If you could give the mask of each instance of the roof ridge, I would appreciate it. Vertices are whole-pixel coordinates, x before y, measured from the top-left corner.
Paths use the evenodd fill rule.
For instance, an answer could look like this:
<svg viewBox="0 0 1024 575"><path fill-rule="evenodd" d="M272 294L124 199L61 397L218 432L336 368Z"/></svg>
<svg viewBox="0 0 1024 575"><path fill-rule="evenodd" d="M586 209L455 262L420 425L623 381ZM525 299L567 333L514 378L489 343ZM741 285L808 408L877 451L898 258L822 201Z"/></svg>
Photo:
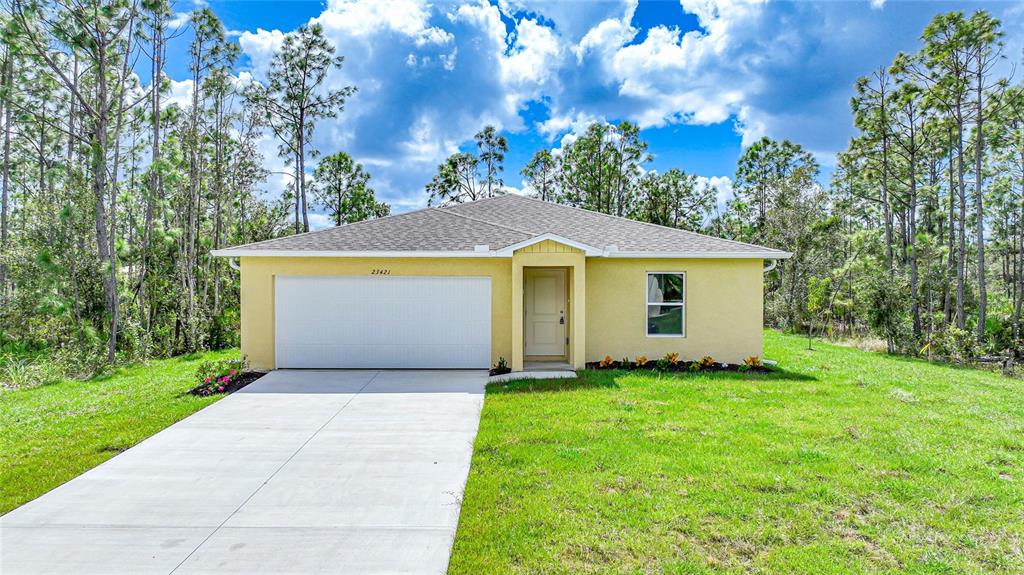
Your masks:
<svg viewBox="0 0 1024 575"><path fill-rule="evenodd" d="M519 198L531 201L559 207L577 210L588 213L656 228L691 235L700 236L744 246L778 251L783 252L785 251L759 245L697 232L676 228L624 217L570 205L554 202L517 194L505 194L508 195L514 195Z"/></svg>
<svg viewBox="0 0 1024 575"><path fill-rule="evenodd" d="M487 224L524 234L532 236L538 235L537 233L516 228L510 226L484 219L473 217L443 208L442 211L450 215L466 219L473 221ZM485 198L489 200L493 198ZM476 200L480 202L484 200Z"/></svg>
<svg viewBox="0 0 1024 575"><path fill-rule="evenodd" d="M225 249L230 249L247 248L260 245L261 244L286 238L294 238L302 236L314 235L367 223L380 221L438 209L429 206L419 209L385 216L377 218L372 218L316 230L286 236L282 236L234 246Z"/></svg>
<svg viewBox="0 0 1024 575"><path fill-rule="evenodd" d="M451 203L438 209L447 210L470 204L486 202L486 201L504 198L504 197L514 195L518 196L519 195L511 192L503 192L498 194L482 198L480 198L464 203Z"/></svg>

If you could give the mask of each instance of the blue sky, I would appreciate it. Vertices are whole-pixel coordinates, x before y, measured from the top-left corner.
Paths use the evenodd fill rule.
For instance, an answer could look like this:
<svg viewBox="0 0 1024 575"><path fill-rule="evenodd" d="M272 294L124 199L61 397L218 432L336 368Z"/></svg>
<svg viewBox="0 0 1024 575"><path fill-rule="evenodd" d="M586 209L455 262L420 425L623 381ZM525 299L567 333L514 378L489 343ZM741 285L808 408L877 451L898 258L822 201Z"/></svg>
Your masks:
<svg viewBox="0 0 1024 575"><path fill-rule="evenodd" d="M504 180L509 187L522 190L521 166L541 147L557 149L592 121L638 122L655 158L650 169L678 167L709 179L728 195L736 160L745 145L763 135L796 141L818 155L826 180L835 157L853 133L848 104L855 79L890 61L898 51L916 51L922 29L935 14L945 11L987 9L1005 23L1007 68L1020 61L1024 27L1024 9L1020 3L838 2L744 2L733 0L558 2L515 0L444 2L333 0L329 2L208 1L243 50L236 72L244 80L261 77L283 34L308 21L320 22L347 62L328 79L331 86L354 85L359 89L339 118L318 123L314 143L323 154L346 150L369 168L378 194L399 212L425 205L424 185L447 154L472 147L472 135L487 122L496 126L510 139ZM187 93L187 32L172 46L168 68L177 98ZM281 169L274 142L268 137L263 148L269 168ZM199 0L180 0L174 9L185 15ZM283 182L278 178L268 182L268 193L278 193Z"/></svg>

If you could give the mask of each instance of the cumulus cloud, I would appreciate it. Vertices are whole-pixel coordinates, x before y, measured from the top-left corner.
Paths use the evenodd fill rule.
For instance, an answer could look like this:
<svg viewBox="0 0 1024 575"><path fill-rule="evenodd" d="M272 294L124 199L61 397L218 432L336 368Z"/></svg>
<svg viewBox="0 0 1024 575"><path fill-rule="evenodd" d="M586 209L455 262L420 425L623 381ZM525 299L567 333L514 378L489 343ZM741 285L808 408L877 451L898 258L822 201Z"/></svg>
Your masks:
<svg viewBox="0 0 1024 575"><path fill-rule="evenodd" d="M714 176L710 177L704 176L697 176L697 184L698 188L703 189L706 185L716 189L716 204L719 210L724 210L726 204L735 196L732 179L728 176Z"/></svg>
<svg viewBox="0 0 1024 575"><path fill-rule="evenodd" d="M169 79L170 89L169 93L162 97L161 103L164 107L172 105L176 105L183 109L188 108L191 104L192 95L194 83L191 79L180 81Z"/></svg>
<svg viewBox="0 0 1024 575"><path fill-rule="evenodd" d="M425 204L424 186L445 156L471 145L472 135L487 123L512 134L539 134L557 149L570 142L591 122L630 120L647 129L676 124L732 124L744 146L763 136L794 139L825 158L842 148L852 132L847 104L855 78L889 62L897 50L915 51L921 29L938 7L927 10L897 3L885 6L885 17L871 8L878 3L767 3L762 0L679 0L678 15L697 19L695 29L667 25L641 26L637 21L637 0L598 2L543 2L536 0L442 3L415 1L331 0L315 19L346 60L342 69L329 74L328 88L355 85L358 89L338 118L318 122L313 144L325 155L344 149L369 168L379 195L399 211ZM261 80L287 31L258 29L238 33L248 77ZM723 195L732 192L729 178L709 177ZM1010 19L1020 29L1019 9L1009 6L1000 11L1018 16ZM174 84L174 98L186 97L186 83ZM264 151L273 156L276 145L269 141Z"/></svg>
<svg viewBox="0 0 1024 575"><path fill-rule="evenodd" d="M173 30L181 27L187 24L190 20L191 13L187 12L178 12L171 15L166 24L169 29Z"/></svg>

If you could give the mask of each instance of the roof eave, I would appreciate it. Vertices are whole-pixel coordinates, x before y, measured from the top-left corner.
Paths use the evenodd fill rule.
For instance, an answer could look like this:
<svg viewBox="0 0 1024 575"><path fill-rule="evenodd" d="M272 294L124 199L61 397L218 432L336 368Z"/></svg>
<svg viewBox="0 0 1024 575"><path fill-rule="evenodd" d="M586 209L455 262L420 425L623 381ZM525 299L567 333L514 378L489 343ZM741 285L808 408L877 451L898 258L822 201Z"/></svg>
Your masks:
<svg viewBox="0 0 1024 575"><path fill-rule="evenodd" d="M607 258L653 258L676 259L764 259L768 260L787 259L793 256L791 252L773 251L750 251L736 252L714 251L686 252L635 252L615 251L604 254Z"/></svg>
<svg viewBox="0 0 1024 575"><path fill-rule="evenodd" d="M211 251L211 256L218 257L301 257L319 258L323 257L346 258L368 257L391 258L474 258L503 257L493 250L483 251L470 250L450 251L349 251L327 250L293 250L271 249L224 249Z"/></svg>
<svg viewBox="0 0 1024 575"><path fill-rule="evenodd" d="M499 250L423 251L347 251L325 250L235 249L214 250L210 252L213 257L301 257L318 258L322 257L345 258L465 258L512 257L515 250L538 242L529 240L526 246L513 245ZM575 242L569 243L553 238L546 238L583 250L588 257L630 258L637 259L649 258L674 259L753 259L776 260L789 258L794 254L787 252L775 251L753 252L722 252L714 251L692 252L632 252L601 250Z"/></svg>

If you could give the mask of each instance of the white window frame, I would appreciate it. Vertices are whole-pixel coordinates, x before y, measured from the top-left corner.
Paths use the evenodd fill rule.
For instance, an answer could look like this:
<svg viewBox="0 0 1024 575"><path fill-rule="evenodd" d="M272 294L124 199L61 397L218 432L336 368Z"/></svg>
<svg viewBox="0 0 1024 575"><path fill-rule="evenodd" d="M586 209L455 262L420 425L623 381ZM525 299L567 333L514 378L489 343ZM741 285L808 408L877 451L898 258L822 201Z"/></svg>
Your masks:
<svg viewBox="0 0 1024 575"><path fill-rule="evenodd" d="M688 293L686 278L686 272L682 271L647 271L644 280L644 319L643 323L646 337L651 338L685 338L687 330L686 325L687 314L686 313L686 305ZM681 328L682 332L679 334L649 334L648 317L650 305L669 306L676 306L680 307L682 316L681 321ZM650 275L680 275L682 278L682 302L653 302L649 301L650 290L649 290Z"/></svg>

